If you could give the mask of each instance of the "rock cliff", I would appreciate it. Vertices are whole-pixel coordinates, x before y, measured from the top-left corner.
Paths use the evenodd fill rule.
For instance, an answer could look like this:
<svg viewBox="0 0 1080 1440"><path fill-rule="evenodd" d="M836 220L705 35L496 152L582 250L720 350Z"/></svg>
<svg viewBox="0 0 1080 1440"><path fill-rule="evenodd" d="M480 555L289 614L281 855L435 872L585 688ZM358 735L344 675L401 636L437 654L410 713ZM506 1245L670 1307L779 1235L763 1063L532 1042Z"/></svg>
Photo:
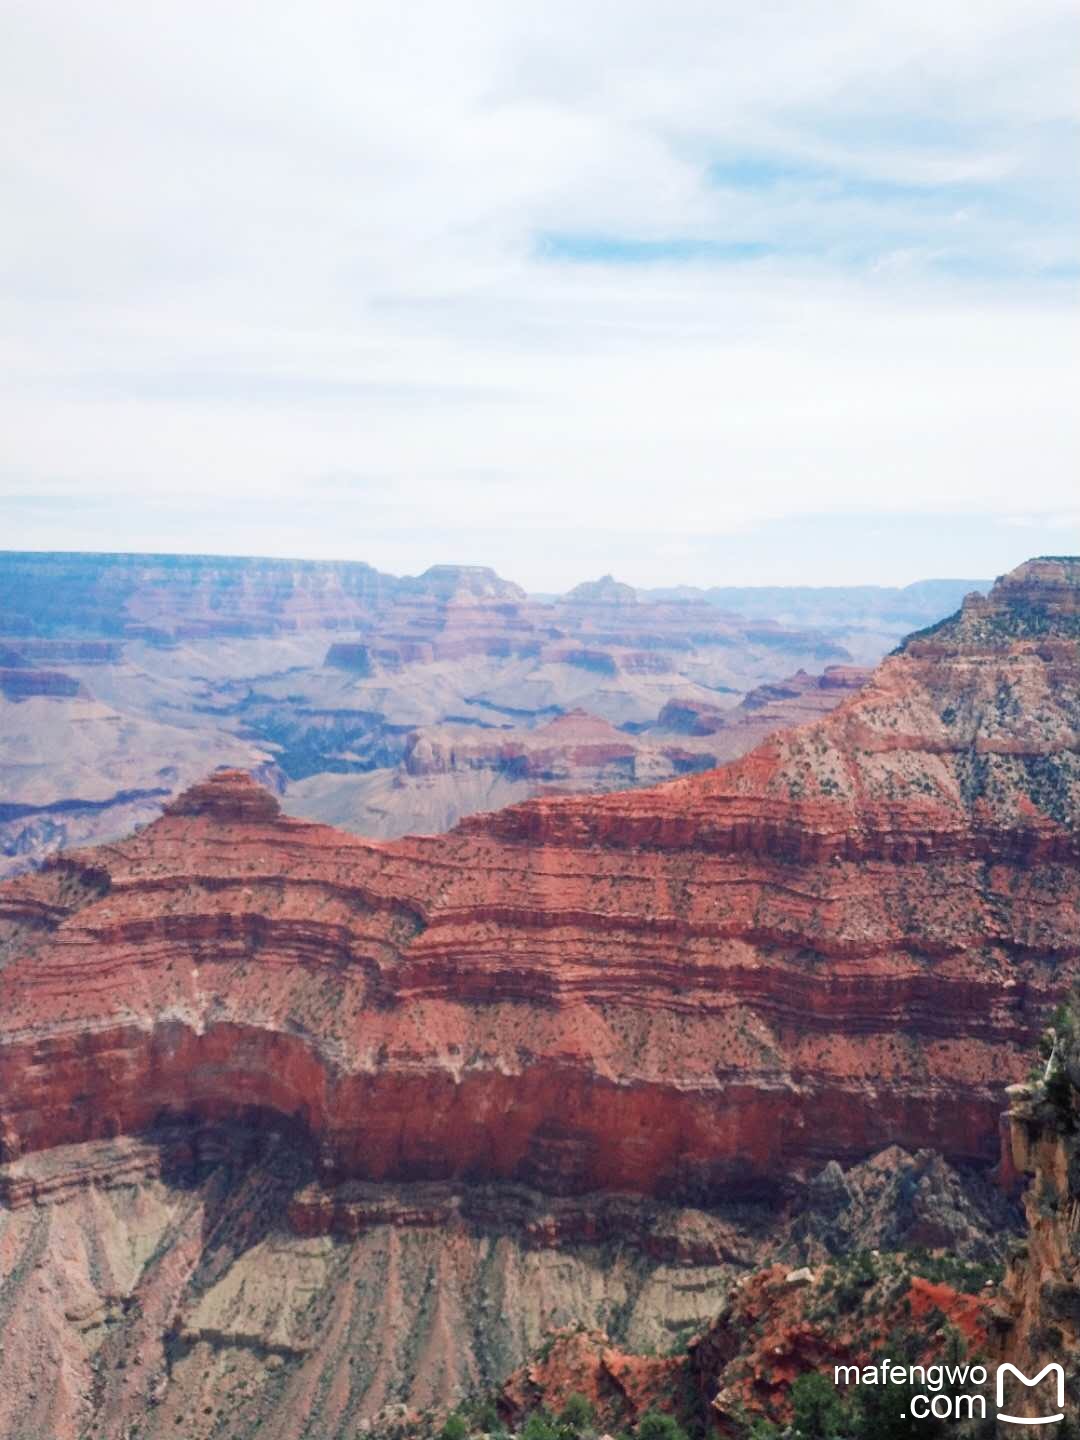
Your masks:
<svg viewBox="0 0 1080 1440"><path fill-rule="evenodd" d="M7 1157L141 1131L169 1116L282 1116L311 1138L322 1180L512 1179L555 1194L618 1189L684 1200L774 1189L830 1158L856 1159L893 1142L985 1164L994 1159L1004 1084L1019 1077L1046 1008L1077 968L1077 562L1024 566L949 622L907 643L860 693L818 723L775 739L728 768L648 790L600 797L543 799L468 821L447 836L377 844L290 819L241 772L222 771L175 802L162 819L124 842L64 856L1 889L0 1135Z"/></svg>
<svg viewBox="0 0 1080 1440"><path fill-rule="evenodd" d="M574 1392L587 1393L614 1431L655 1403L664 1409L688 1400L719 1417L734 1394L765 1411L783 1406L783 1379L809 1351L807 1328L845 1360L865 1347L883 1295L843 1259L816 1265L814 1285L765 1285L766 1304L754 1310L739 1300L764 1294L756 1271L781 1255L783 1278L810 1255L798 1229L820 1200L818 1184L777 1212L759 1207L684 1208L625 1194L556 1199L519 1184L349 1182L330 1192L312 1176L312 1157L287 1125L217 1126L184 1121L142 1135L54 1148L0 1164L0 1436L7 1440L138 1434L144 1440L295 1440L302 1434L349 1440L368 1430L428 1440L442 1428L428 1407L445 1413L467 1395L497 1394L505 1418L518 1421L541 1400L556 1409ZM856 1245L922 1233L881 1229L882 1205L913 1171L919 1175L916 1226L930 1213L946 1220L958 1255L996 1253L1001 1240L1001 1202L969 1207L958 1231L951 1198L964 1179L932 1157L889 1154L846 1171L826 1166L823 1223L847 1226ZM808 1313L850 1291L854 1303L832 1323ZM944 1292L914 1287L921 1322ZM785 1347L776 1382L753 1383L773 1369L775 1346ZM878 1277L891 1289L900 1272L891 1264Z"/></svg>
<svg viewBox="0 0 1080 1440"><path fill-rule="evenodd" d="M1028 1234L1013 1244L1002 1293L994 1317L1003 1356L1032 1376L1051 1361L1063 1365L1068 1387L1068 1408L1073 1414L1080 1399L1080 1007L1075 990L1044 1038L1042 1054L1029 1081L1010 1087L1006 1156L1018 1174L1031 1177L1024 1199ZM1045 1381L1042 1390L1018 1397L1015 1407L1021 1415L1048 1413L1056 1409L1051 1385Z"/></svg>

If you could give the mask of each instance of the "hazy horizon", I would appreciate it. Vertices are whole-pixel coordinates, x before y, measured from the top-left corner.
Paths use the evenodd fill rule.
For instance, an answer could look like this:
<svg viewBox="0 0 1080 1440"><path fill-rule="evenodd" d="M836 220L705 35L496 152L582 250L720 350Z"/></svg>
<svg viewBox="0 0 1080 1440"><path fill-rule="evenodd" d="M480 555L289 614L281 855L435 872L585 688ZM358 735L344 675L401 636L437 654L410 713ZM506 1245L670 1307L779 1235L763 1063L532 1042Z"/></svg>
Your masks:
<svg viewBox="0 0 1080 1440"><path fill-rule="evenodd" d="M1 59L9 116L0 296L5 322L5 460L0 469L0 543L19 548L250 552L361 559L400 575L448 558L490 565L533 590L557 590L609 570L635 584L904 583L933 574L998 574L1034 553L1077 550L1080 417L1075 402L1080 14L1067 0L911 0L786 0L760 7L675 0L662 11L637 1L439 3L149 7L111 0L87 9L42 0L13 10Z"/></svg>
<svg viewBox="0 0 1080 1440"><path fill-rule="evenodd" d="M389 561L379 558L386 550L377 543L346 553L330 538L310 551L286 545L274 548L230 547L193 537L190 545L155 542L125 546L110 545L104 529L99 543L59 543L3 544L0 553L134 554L364 564L397 577L419 576L434 565L483 566L535 595L564 593L575 585L608 576L643 591L681 587L790 588L899 588L932 580L986 584L1036 556L1080 551L1080 537L1070 529L1039 526L1026 516L980 526L979 544L966 546L966 552L987 562L965 571L952 564L951 528L938 517L894 517L886 534L880 517L798 517L723 537L695 537L657 557L652 566L636 567L633 547L621 548L613 537L598 547L571 534L537 537L537 561L512 570L493 547L485 553L481 536L470 545L441 550L438 540L391 548ZM798 553L817 531L846 546L850 554L841 567L833 557L820 571L800 568ZM557 564L549 564L542 541L562 548ZM917 553L924 563L905 570L902 562ZM876 541L895 546L902 542L895 554L873 548ZM409 565L410 550L420 558Z"/></svg>

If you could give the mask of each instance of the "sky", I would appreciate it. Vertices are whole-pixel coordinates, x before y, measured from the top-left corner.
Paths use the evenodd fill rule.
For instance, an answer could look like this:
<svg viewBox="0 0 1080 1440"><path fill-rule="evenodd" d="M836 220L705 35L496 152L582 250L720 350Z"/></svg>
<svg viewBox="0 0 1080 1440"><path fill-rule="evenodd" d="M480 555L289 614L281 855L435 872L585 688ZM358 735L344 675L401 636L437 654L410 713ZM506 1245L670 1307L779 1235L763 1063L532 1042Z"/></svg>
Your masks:
<svg viewBox="0 0 1080 1440"><path fill-rule="evenodd" d="M2 95L0 548L189 551L360 559L401 574L444 562L488 564L533 590L554 591L609 571L637 585L904 583L930 575L992 577L1033 554L1080 552L1080 408L1075 404L1080 247L1080 8L1071 0L652 0L360 0L211 0L10 0L0 52Z"/></svg>

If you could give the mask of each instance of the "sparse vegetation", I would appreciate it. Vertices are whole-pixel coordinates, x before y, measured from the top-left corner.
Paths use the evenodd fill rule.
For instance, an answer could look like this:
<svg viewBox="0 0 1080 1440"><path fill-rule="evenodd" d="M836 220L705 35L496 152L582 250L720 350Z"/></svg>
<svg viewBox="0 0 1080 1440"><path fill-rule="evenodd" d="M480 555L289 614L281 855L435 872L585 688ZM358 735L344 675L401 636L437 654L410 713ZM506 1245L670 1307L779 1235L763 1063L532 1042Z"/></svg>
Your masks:
<svg viewBox="0 0 1080 1440"><path fill-rule="evenodd" d="M634 1433L637 1440L687 1440L686 1433L673 1416L651 1409L643 1415Z"/></svg>
<svg viewBox="0 0 1080 1440"><path fill-rule="evenodd" d="M921 1247L904 1253L902 1258L911 1274L917 1275L937 1284L945 1284L964 1293L976 1293L987 1285L1000 1283L1003 1273L1003 1266L997 1261L969 1261L948 1253L934 1254Z"/></svg>
<svg viewBox="0 0 1080 1440"><path fill-rule="evenodd" d="M560 1425L576 1436L582 1434L593 1425L594 1417L593 1407L587 1397L580 1393L572 1393L568 1398L559 1415Z"/></svg>

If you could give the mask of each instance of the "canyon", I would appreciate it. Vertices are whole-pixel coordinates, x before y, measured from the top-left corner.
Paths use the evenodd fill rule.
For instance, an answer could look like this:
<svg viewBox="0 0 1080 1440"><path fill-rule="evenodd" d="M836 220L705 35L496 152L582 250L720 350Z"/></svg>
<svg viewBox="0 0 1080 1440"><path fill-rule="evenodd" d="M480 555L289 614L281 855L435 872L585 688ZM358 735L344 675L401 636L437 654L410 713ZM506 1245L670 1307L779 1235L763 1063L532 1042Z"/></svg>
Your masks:
<svg viewBox="0 0 1080 1440"><path fill-rule="evenodd" d="M5 1338L0 1375L23 1399L2 1436L92 1434L104 1414L147 1435L299 1435L300 1417L334 1438L398 1403L436 1408L523 1365L551 1327L580 1322L638 1349L699 1331L723 1311L735 1279L772 1258L806 1262L856 1243L869 1221L836 1230L815 1217L867 1203L886 1234L897 1204L865 1200L907 1167L955 1204L932 1207L938 1234L1000 1247L1009 1228L983 1199L978 1223L941 1222L986 1189L1001 1152L1005 1086L1024 1077L1047 1015L1080 971L1077 889L1080 703L1080 560L1032 560L903 644L867 678L842 673L759 695L742 716L795 700L818 714L726 765L633 791L540 797L464 820L448 833L380 841L293 817L242 767L220 769L166 801L163 815L124 840L60 853L0 886L0 1312L37 1298ZM723 738L731 715L679 694L664 727L688 741ZM611 763L612 733L570 714L574 746L597 746L597 769ZM47 1353L65 1379L45 1395L25 1382ZM550 770L539 727L516 763ZM415 741L410 752L421 778L447 759ZM485 751L464 746L463 763L483 769Z"/></svg>
<svg viewBox="0 0 1080 1440"><path fill-rule="evenodd" d="M32 867L58 849L117 838L160 815L164 805L219 764L245 769L277 791L287 812L379 838L446 830L464 816L555 790L594 791L650 784L733 758L778 725L796 723L843 697L834 685L809 693L824 670L850 683L907 631L945 614L975 582L926 582L903 591L860 592L861 613L843 588L817 594L811 624L764 615L753 591L659 595L602 578L559 596L535 597L484 567L435 566L419 577L395 577L362 564L240 558L0 552L0 876ZM807 608L805 595L777 591L773 603L798 615ZM784 689L750 713L764 686ZM707 718L687 729L688 713Z"/></svg>

